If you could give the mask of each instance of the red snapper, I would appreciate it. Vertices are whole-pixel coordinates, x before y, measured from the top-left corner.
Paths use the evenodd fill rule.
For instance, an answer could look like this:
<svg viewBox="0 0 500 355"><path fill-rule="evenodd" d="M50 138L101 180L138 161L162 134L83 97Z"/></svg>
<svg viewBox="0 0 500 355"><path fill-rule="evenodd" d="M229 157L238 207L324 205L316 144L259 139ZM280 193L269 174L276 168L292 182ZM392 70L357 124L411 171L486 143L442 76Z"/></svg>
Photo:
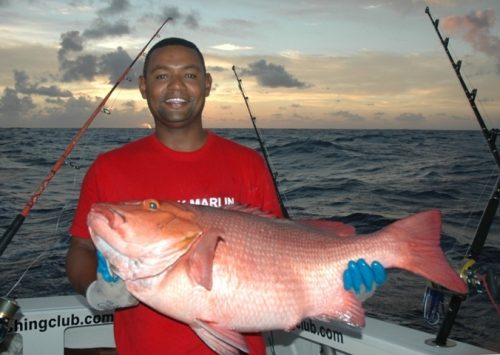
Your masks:
<svg viewBox="0 0 500 355"><path fill-rule="evenodd" d="M236 354L239 350L248 351L241 332L256 332L279 329L292 329L306 317L339 320L355 326L364 326L364 309L353 293L344 290L342 275L349 260L365 259L369 263L377 259L387 268L401 268L415 273L456 292L466 293L466 286L449 264L440 247L441 214L439 210L433 209L404 218L372 234L356 236L353 227L338 222L320 221L296 221L274 218L253 210L237 206L222 208L189 205L165 201L147 200L113 204L100 203L93 206L88 216L88 224L93 242L110 263L114 271L124 280L129 291L141 301L165 315L186 323L215 351L222 354Z"/></svg>

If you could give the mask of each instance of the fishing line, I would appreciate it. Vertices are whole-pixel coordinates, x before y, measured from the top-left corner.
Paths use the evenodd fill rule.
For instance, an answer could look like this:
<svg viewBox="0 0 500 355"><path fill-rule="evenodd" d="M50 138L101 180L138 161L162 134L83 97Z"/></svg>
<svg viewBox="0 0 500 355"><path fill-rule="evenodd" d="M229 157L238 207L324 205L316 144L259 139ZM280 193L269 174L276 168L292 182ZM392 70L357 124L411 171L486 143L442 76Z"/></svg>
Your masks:
<svg viewBox="0 0 500 355"><path fill-rule="evenodd" d="M16 289L27 274L34 265L43 258L51 254L50 251L54 250L56 245L62 242L66 236L57 237L62 217L65 211L68 211L69 202L67 200L58 215L55 227L53 232L56 237L54 239L43 251L39 252L37 256L30 262L18 279L6 294L4 297L9 298L10 294ZM76 171L75 171L73 183L76 186Z"/></svg>
<svg viewBox="0 0 500 355"><path fill-rule="evenodd" d="M482 185L482 189L479 193L472 206L469 210L469 214L462 227L462 231L463 235L467 235L466 230L469 226L469 222L472 220L473 210L478 209L483 209L479 207L481 202L485 200L485 195L487 195L487 187L491 188L494 185L491 183L491 179L494 178L494 171L498 170L497 166L492 166L490 174L486 177L486 181ZM481 116L490 126L491 124L491 120L487 111L480 97L476 96L474 100L478 106L480 106L483 113ZM460 73L463 78L465 82L469 83L469 86L476 87L472 79L464 68L460 67ZM454 49L452 43L448 41L447 44L447 48L451 53L453 58L457 58L459 56ZM449 38L448 34L443 31L447 38ZM477 93L477 89L475 92Z"/></svg>
<svg viewBox="0 0 500 355"><path fill-rule="evenodd" d="M482 100L480 96L475 96L475 104L481 108L481 112L483 112L482 117L488 124L490 126L492 126L492 122L488 113L487 106L484 105ZM470 88L471 87L476 87L478 86L474 84L474 81L471 76L468 75L467 71L467 67L462 65L460 68L460 73L463 78L464 78L465 82L469 83ZM453 55L453 58L458 58L459 56L453 48L452 42L448 42L448 48ZM447 33L447 38L451 37Z"/></svg>
<svg viewBox="0 0 500 355"><path fill-rule="evenodd" d="M34 258L26 267L18 279L6 294L5 297L8 298L13 291L17 288L24 278L37 262L50 255L51 255L51 251L54 251L57 244L63 243L67 235L57 236L61 227L63 215L70 210L70 202L66 200L61 210L59 211L57 220L52 234L56 236L52 242ZM65 164L72 169L72 180L69 186L76 190L80 185L83 178L85 168L81 170L80 169L84 160L90 161L93 157L89 149L89 144L91 140L89 134L81 140L79 145L72 153L72 155L78 152L78 157L73 160L77 163L70 162L67 165L66 160ZM102 135L97 135L98 139L102 142ZM95 146L103 146L99 143L96 143Z"/></svg>
<svg viewBox="0 0 500 355"><path fill-rule="evenodd" d="M479 207L481 202L485 200L485 196L487 192L486 188L489 187L491 189L494 184L491 183L491 179L494 178L494 171L498 170L497 166L492 166L491 171L482 187L483 187L482 191L480 192L469 210L468 216L464 222L461 231L462 235L467 235L466 230L469 226L470 221L472 220L473 210L478 209L483 209ZM479 96L474 96L474 102L480 107L482 112L481 118L485 121L491 126L491 120L488 113L487 109ZM474 83L472 79L468 74L466 68L464 69L461 63L459 67L461 76L463 77L465 82L469 83L469 86L474 87L478 87ZM450 41L446 41L446 47L451 53L453 58L457 58L459 57ZM441 32L447 36L444 38L449 38L449 34L444 31ZM450 250L451 251L455 250L455 246ZM477 93L476 89L473 90Z"/></svg>
<svg viewBox="0 0 500 355"><path fill-rule="evenodd" d="M474 227L470 224L473 217L474 210L482 210L481 204L487 199L487 188L491 188L494 184L492 182L492 178L494 182L496 166L492 166L490 173L486 178L486 182L482 184L482 190L478 193L476 197L469 206L467 216L458 230L458 232L461 236L465 237L470 234L467 230ZM448 253L456 252L459 246L455 244L444 254L448 255ZM460 202L462 203L467 201L467 199L462 199Z"/></svg>
<svg viewBox="0 0 500 355"><path fill-rule="evenodd" d="M468 294L480 293L482 285L478 279L478 272L477 261L482 251L499 206L500 194L500 175L497 174L496 184L484 209L479 222L473 239L467 251L464 256L464 260L460 271L460 275L466 283L469 290ZM476 101L477 89L470 90L461 73L462 60L455 61L449 50L449 37L443 38L439 28L439 19L434 19L431 14L428 5L425 10L436 32L471 108L480 127L489 149L496 163L497 168L500 168L500 156L497 149L496 142L497 135L500 131L498 129L490 130L487 128L481 115L477 107ZM434 340L429 340L429 344L437 346L447 346L447 340L453 326L461 304L467 295L453 294L450 299L445 317Z"/></svg>
<svg viewBox="0 0 500 355"><path fill-rule="evenodd" d="M478 278L485 286L485 289L488 296L498 315L499 313L500 315L500 305L496 302L495 298L499 297L499 292L496 288L494 284L495 280L492 278L488 281L486 275L479 275Z"/></svg>
<svg viewBox="0 0 500 355"><path fill-rule="evenodd" d="M248 96L245 95L242 85L242 80L238 76L235 65L233 65L232 69L238 83L238 86L243 98L248 112L255 132L266 164L269 172L272 178L274 186L278 199L283 217L290 218L288 211L283 202L284 197L286 200L286 195L284 195L280 192L278 180L277 181L278 173L272 168L269 157L269 153L267 149L264 141L262 137L261 133L256 124L256 117L253 115L249 105Z"/></svg>
<svg viewBox="0 0 500 355"><path fill-rule="evenodd" d="M123 90L119 87L115 95L112 96L114 96L112 101L110 105L105 107L104 106L102 111L107 115L111 115L115 107L116 102L118 98L118 97L122 91Z"/></svg>
<svg viewBox="0 0 500 355"><path fill-rule="evenodd" d="M55 175L64 164L69 165L77 170L77 165L70 163L66 163L68 157L90 126L94 120L101 112L105 112L105 104L138 60L143 54L152 41L156 38L161 30L172 18L168 17L161 25L129 65L123 72L104 98L73 137L58 160L54 164L49 172L42 181L18 215L14 219L10 225L4 232L0 240L0 256L2 255L14 236L18 231L33 208L52 180ZM0 297L0 303L1 307L4 311L0 314L0 344L5 339L3 335L6 334L6 326L15 316L20 307L15 301L7 298L16 288L34 265L54 247L63 238L57 238L48 247L48 248L32 260L24 271L8 292L6 297ZM67 206L67 201L57 219L56 228L58 231L63 213ZM75 184L76 180L74 177L73 181Z"/></svg>
<svg viewBox="0 0 500 355"><path fill-rule="evenodd" d="M59 211L57 220L52 234L56 236L53 241L32 260L25 268L21 275L9 290L4 297L8 298L13 291L17 288L28 273L33 267L35 264L53 253L50 252L55 250L56 245L64 242L64 239L68 236L64 235L57 237L61 228L62 220L66 212L70 211L70 203L66 200L61 210ZM76 150L71 153L77 152L79 156L71 162L65 161L65 165L72 169L72 180L70 186L75 189L79 186L84 174L84 169L80 170L81 167L84 160L88 161L92 159L88 144L90 143L90 136L87 136L81 140ZM97 138L102 142L103 140L102 135L98 135ZM96 143L95 146L102 146L102 144Z"/></svg>

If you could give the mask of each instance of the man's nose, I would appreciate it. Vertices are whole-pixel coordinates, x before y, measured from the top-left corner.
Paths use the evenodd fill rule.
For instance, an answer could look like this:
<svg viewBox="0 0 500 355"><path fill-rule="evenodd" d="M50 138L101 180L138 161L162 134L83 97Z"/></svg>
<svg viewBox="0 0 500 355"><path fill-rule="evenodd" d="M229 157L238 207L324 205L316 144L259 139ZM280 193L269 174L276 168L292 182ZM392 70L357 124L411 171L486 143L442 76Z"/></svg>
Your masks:
<svg viewBox="0 0 500 355"><path fill-rule="evenodd" d="M168 83L168 87L171 88L179 88L184 86L184 83L182 75L172 75Z"/></svg>

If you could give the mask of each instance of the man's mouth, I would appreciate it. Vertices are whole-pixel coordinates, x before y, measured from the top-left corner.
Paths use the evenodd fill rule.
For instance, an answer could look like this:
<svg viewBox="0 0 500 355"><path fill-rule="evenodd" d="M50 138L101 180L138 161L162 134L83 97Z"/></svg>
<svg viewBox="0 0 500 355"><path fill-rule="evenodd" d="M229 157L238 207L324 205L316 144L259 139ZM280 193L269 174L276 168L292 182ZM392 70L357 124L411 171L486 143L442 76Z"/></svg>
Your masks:
<svg viewBox="0 0 500 355"><path fill-rule="evenodd" d="M188 100L181 98L168 98L170 99L166 99L165 101L167 104L178 105L184 104L188 102Z"/></svg>

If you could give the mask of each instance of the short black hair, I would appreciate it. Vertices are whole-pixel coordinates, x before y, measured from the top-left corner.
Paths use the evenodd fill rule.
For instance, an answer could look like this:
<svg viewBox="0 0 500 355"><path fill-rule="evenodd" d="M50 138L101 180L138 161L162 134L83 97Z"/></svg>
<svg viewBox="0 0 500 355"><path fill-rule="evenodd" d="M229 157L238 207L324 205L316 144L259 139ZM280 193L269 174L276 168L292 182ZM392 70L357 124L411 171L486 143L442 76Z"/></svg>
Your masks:
<svg viewBox="0 0 500 355"><path fill-rule="evenodd" d="M200 50L194 43L189 41L182 38L173 37L169 37L161 40L154 45L148 52L145 58L143 69L143 76L146 77L147 70L150 58L152 54L156 49L161 48L168 46L177 45L186 47L195 50L200 57L202 64L203 71L206 72L204 57Z"/></svg>

